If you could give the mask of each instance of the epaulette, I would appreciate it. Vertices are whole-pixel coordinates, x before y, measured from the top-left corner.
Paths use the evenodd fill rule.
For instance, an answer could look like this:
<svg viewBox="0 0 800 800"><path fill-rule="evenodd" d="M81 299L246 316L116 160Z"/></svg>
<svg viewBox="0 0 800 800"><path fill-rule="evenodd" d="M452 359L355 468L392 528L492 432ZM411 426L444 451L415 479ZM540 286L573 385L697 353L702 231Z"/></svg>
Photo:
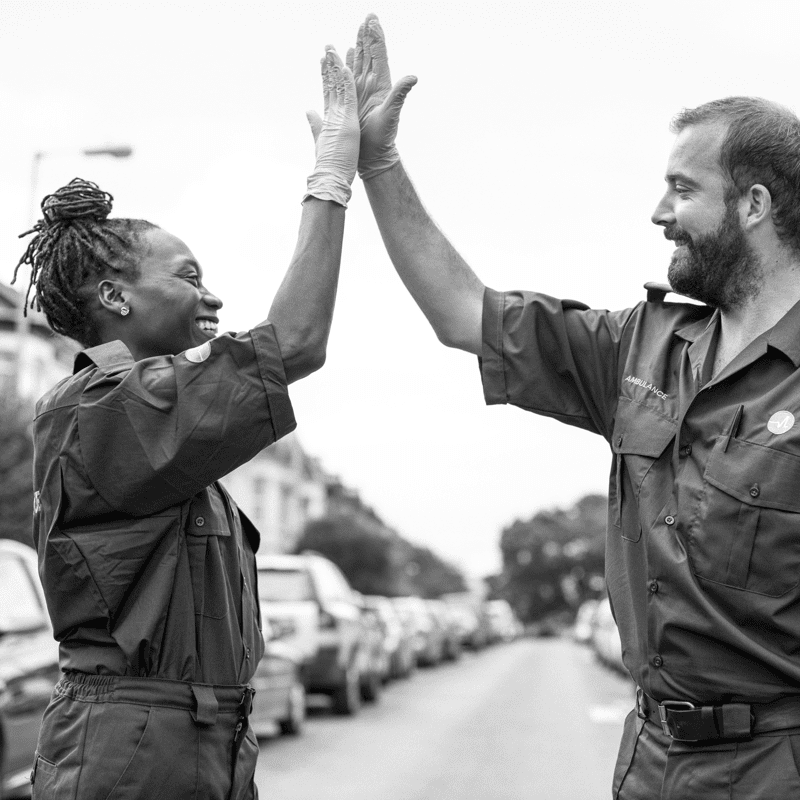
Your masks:
<svg viewBox="0 0 800 800"><path fill-rule="evenodd" d="M669 284L656 282L647 282L643 285L647 292L647 302L662 303L668 293L673 292L672 288Z"/></svg>

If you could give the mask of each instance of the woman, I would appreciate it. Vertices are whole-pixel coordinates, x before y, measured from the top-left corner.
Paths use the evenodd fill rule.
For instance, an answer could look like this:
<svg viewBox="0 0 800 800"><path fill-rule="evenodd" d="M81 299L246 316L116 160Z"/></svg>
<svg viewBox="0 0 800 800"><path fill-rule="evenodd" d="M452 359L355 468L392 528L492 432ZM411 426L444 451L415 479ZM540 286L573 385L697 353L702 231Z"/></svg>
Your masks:
<svg viewBox="0 0 800 800"><path fill-rule="evenodd" d="M145 220L108 219L112 197L91 183L77 179L43 200L43 217L21 262L30 264L37 302L55 331L77 339L87 348L76 357L75 371L38 402L35 424L35 534L42 578L64 674L44 715L32 777L34 798L256 798L253 778L258 747L246 724L253 693L247 685L263 653L254 556L260 536L216 480L295 427L286 386L322 366L333 311L347 199L356 168L359 135L353 78L331 47L323 60L325 120L310 114L318 161L308 184L297 249L265 322L244 333L217 335L217 312L223 303L205 287L201 268L184 242Z"/></svg>

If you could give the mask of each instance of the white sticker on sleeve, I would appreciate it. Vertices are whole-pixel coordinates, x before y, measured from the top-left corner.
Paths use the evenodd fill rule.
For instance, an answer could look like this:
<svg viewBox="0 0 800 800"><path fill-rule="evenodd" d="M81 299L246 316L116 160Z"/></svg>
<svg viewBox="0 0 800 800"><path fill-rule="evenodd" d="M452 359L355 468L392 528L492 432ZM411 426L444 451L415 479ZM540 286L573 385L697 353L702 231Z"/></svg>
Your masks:
<svg viewBox="0 0 800 800"><path fill-rule="evenodd" d="M185 351L185 357L190 361L194 363L201 363L208 359L211 353L211 342L207 342L199 346Z"/></svg>

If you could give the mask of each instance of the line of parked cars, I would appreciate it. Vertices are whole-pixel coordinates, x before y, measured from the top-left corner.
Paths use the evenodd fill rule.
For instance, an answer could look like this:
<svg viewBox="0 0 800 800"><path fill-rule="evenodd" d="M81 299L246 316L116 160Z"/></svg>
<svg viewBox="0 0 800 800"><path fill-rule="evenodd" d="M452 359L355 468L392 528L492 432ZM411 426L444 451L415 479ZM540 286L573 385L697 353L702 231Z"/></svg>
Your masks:
<svg viewBox="0 0 800 800"><path fill-rule="evenodd" d="M357 713L362 703L376 701L387 681L409 677L417 668L459 658L464 648L479 649L495 641L507 641L522 632L504 601L480 603L467 593L447 596L439 600L366 596L354 592L339 569L330 560L311 552L300 555L257 555L265 653L251 682L257 692L250 722L258 736L301 733L306 716L307 695L328 694L334 713L349 715ZM57 644L54 640L38 575L37 558L34 549L13 541L0 539L0 798L29 793L29 778L41 719L60 674Z"/></svg>
<svg viewBox="0 0 800 800"><path fill-rule="evenodd" d="M334 714L355 715L364 702L375 702L388 681L409 677L417 668L460 659L464 647L476 650L496 641L509 641L523 632L506 601L479 602L469 593L448 595L436 601L413 597L392 598L359 594L352 589L343 574L330 560L316 553L308 552L298 555L262 554L257 555L260 600L268 647L253 682L257 694L250 724L258 736L270 735L276 722L283 733L299 733L302 725L299 697L303 695L328 695ZM267 703L261 698L279 670L275 661L282 660L286 686L292 686L298 702ZM295 653L294 665L288 662L287 647Z"/></svg>

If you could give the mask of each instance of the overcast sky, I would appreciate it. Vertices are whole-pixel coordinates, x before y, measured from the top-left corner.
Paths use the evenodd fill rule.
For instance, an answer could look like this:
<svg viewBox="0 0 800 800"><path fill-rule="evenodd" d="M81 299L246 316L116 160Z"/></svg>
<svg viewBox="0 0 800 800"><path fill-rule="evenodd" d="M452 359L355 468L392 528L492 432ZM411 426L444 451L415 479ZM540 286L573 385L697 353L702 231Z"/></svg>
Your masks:
<svg viewBox="0 0 800 800"><path fill-rule="evenodd" d="M0 280L8 281L23 247L15 236L29 224L32 153L45 150L36 192L40 198L77 175L97 182L115 196L114 215L147 218L183 238L204 266L207 285L224 300L222 328L242 330L264 319L293 251L306 177L313 167L313 144L303 112L322 107L318 60L329 42L345 53L367 11L377 12L386 31L394 79L413 72L420 79L405 103L398 143L407 167L431 213L487 285L500 289L529 288L607 308L629 307L644 297L643 282L665 278L671 247L648 219L660 195L670 142L669 120L679 109L731 94L759 94L797 109L800 104L799 3L719 1L663 2L481 2L306 0L287 2L103 2L0 0L0 140ZM291 387L301 441L405 536L428 545L476 575L499 568L498 532L512 520L608 487L609 450L603 439L512 408L484 406L476 359L441 346L392 270L358 181L348 215L339 296L325 369ZM80 148L128 142L136 149L130 160L80 157Z"/></svg>

